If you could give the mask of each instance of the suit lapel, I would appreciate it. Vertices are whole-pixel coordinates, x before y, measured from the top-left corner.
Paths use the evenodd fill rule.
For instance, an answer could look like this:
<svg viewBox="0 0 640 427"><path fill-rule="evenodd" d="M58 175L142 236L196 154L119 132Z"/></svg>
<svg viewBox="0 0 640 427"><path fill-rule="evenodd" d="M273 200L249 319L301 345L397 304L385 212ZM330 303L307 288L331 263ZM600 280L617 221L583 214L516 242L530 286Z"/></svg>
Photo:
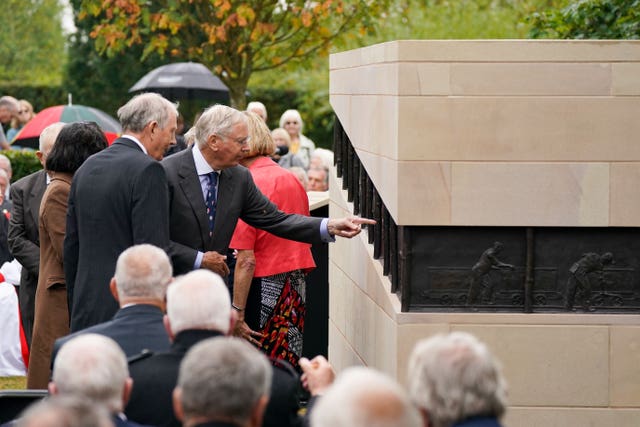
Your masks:
<svg viewBox="0 0 640 427"><path fill-rule="evenodd" d="M43 170L40 174L36 179L33 186L31 188L30 193L28 199L29 207L29 211L30 218L36 230L38 229L38 225L40 204L44 193L46 189L46 174Z"/></svg>
<svg viewBox="0 0 640 427"><path fill-rule="evenodd" d="M217 200L216 211L216 218L214 228L214 235L222 229L229 226L229 224L225 224L225 219L232 217L229 212L232 204L235 183L229 170L222 170L219 175ZM235 223L231 226L235 229Z"/></svg>
<svg viewBox="0 0 640 427"><path fill-rule="evenodd" d="M191 150L185 150L185 155L182 156L178 174L180 178L179 185L186 199L190 205L197 220L203 242L209 242L209 230L208 221L206 215L206 209L199 178L197 174Z"/></svg>

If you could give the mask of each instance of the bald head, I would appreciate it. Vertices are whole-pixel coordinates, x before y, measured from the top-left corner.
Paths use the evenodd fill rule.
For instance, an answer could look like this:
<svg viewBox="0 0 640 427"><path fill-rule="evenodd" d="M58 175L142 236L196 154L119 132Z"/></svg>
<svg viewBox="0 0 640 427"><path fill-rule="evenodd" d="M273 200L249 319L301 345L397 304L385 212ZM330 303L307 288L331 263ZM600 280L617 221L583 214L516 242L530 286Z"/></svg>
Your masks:
<svg viewBox="0 0 640 427"><path fill-rule="evenodd" d="M44 167L46 163L46 159L50 152L55 142L58 135L62 129L66 125L62 122L55 122L46 127L41 133L39 137L39 150L35 153L43 167Z"/></svg>

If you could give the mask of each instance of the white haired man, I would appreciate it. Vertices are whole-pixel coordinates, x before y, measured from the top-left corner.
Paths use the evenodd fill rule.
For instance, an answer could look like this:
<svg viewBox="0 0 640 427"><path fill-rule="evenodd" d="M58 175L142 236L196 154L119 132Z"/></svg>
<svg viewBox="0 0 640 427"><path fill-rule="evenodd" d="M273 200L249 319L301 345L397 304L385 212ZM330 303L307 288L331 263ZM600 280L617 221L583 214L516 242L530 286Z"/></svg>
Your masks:
<svg viewBox="0 0 640 427"><path fill-rule="evenodd" d="M52 380L49 384L49 391L51 395L72 396L88 399L95 405L104 407L111 414L111 418L116 427L136 427L140 425L127 420L122 412L132 388L133 383L129 375L126 357L120 348L112 339L96 334L84 334L71 340L62 347L54 364Z"/></svg>
<svg viewBox="0 0 640 427"><path fill-rule="evenodd" d="M375 224L373 220L353 217L340 219L314 218L301 215L283 213L260 192L247 168L239 166L239 162L249 151L247 118L242 112L223 105L215 105L204 112L194 126L195 146L169 157L162 162L169 182L172 252L175 273L180 274L199 268L207 268L225 277L230 273L226 263L226 256L231 238L239 218L255 228L264 230L283 238L309 243L319 243L333 241L335 236L350 238L360 234L362 224Z"/></svg>
<svg viewBox="0 0 640 427"><path fill-rule="evenodd" d="M169 258L163 250L147 243L129 247L118 258L115 274L110 283L110 291L121 307L111 321L101 323L56 340L53 351L52 360L56 357L58 351L63 344L79 334L94 333L112 338L123 350L128 358L134 357L148 351L154 352L167 351L170 346L169 338L163 323L164 306L167 287L172 279L172 268Z"/></svg>
<svg viewBox="0 0 640 427"><path fill-rule="evenodd" d="M499 419L505 411L506 386L497 362L484 344L470 334L463 332L456 332L445 335L440 334L421 341L416 345L411 355L409 365L409 394L422 413L426 426L433 427L500 427Z"/></svg>
<svg viewBox="0 0 640 427"><path fill-rule="evenodd" d="M312 427L367 427L371 426L382 427L422 427L422 422L419 413L412 403L405 391L392 379L370 368L360 367L347 369L338 376L336 380L317 401L310 414L310 419Z"/></svg>
<svg viewBox="0 0 640 427"><path fill-rule="evenodd" d="M110 295L109 284L120 252L135 244L148 243L169 250L169 220L168 203L169 197L165 172L157 160L161 160L168 146L174 143L178 114L176 105L156 93L145 93L134 97L117 111L124 133L110 147L87 159L74 175L69 197L64 252L64 266L70 314L70 330L74 332L111 319L119 307Z"/></svg>
<svg viewBox="0 0 640 427"><path fill-rule="evenodd" d="M176 415L182 422L184 427L212 427L216 426L261 427L269 398L272 378L272 369L268 360L264 355L244 340L237 338L220 337L206 340L193 347L187 354L180 367L178 382L173 394L173 403Z"/></svg>
<svg viewBox="0 0 640 427"><path fill-rule="evenodd" d="M44 169L17 180L10 188L11 199L13 206L8 228L8 245L13 257L22 265L19 290L19 300L23 327L28 344L30 345L34 322L35 296L38 279L40 254L39 241L39 212L40 204L48 183L49 179ZM46 127L39 136L39 150L35 153L43 167L59 132L65 124L61 122L56 122Z"/></svg>

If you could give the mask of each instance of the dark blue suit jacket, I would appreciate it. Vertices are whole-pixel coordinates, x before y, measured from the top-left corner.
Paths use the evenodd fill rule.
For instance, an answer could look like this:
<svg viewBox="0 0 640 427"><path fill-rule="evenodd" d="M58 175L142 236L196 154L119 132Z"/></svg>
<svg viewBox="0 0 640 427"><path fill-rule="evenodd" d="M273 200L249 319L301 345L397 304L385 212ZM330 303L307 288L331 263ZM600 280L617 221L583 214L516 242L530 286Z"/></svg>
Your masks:
<svg viewBox="0 0 640 427"><path fill-rule="evenodd" d="M144 350L149 350L153 352L161 352L168 351L170 347L170 341L163 324L163 312L157 307L145 304L137 304L120 309L111 320L60 338L55 341L52 357L52 364L61 346L75 336L86 333L94 333L106 336L115 340L123 350L128 358L139 354Z"/></svg>

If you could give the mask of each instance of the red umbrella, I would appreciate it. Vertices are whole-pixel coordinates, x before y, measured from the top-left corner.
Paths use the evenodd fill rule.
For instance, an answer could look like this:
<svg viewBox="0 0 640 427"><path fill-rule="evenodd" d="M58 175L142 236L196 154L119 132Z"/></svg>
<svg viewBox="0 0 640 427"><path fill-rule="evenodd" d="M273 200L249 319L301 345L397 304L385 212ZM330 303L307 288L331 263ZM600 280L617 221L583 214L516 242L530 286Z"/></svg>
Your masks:
<svg viewBox="0 0 640 427"><path fill-rule="evenodd" d="M17 146L26 147L37 149L39 145L39 137L43 129L49 125L56 122L73 123L71 122L91 121L97 123L105 134L110 144L118 137L121 132L121 127L118 121L106 113L96 108L80 105L59 105L44 109L37 114L33 119L28 122L16 136L12 144Z"/></svg>

